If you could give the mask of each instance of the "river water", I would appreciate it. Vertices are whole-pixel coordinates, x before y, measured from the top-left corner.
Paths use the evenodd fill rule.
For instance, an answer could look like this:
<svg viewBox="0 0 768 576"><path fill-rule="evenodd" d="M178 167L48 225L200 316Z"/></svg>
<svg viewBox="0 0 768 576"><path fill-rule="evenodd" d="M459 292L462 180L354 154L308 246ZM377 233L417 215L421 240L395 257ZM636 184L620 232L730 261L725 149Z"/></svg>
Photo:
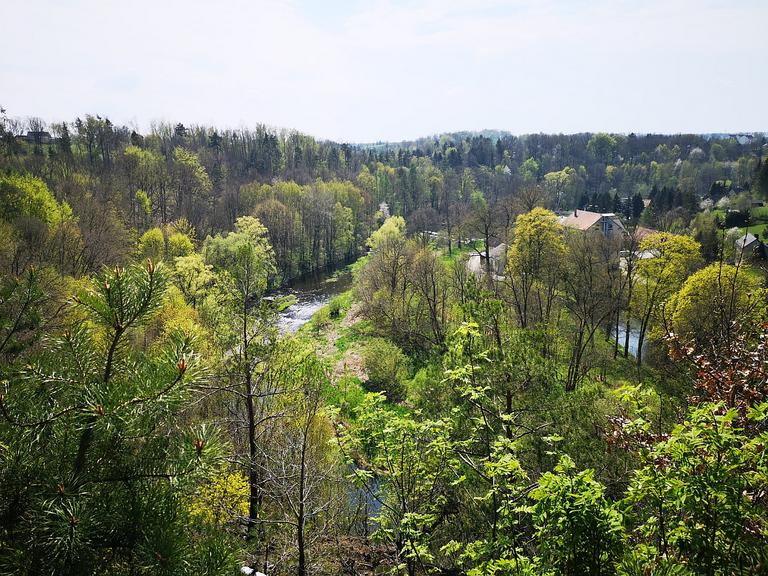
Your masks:
<svg viewBox="0 0 768 576"><path fill-rule="evenodd" d="M637 356L639 337L639 326L633 322L630 329L629 338L629 354L635 357ZM626 326L625 322L623 318L618 331L618 340L620 345L623 346L625 342ZM612 336L616 336L616 329L614 327Z"/></svg>
<svg viewBox="0 0 768 576"><path fill-rule="evenodd" d="M294 334L305 324L309 321L316 312L328 304L333 297L350 289L352 285L352 274L346 268L350 262L343 262L331 267L301 276L293 280L289 285L270 294L276 297L292 295L297 298L297 302L281 312L279 322L281 330Z"/></svg>

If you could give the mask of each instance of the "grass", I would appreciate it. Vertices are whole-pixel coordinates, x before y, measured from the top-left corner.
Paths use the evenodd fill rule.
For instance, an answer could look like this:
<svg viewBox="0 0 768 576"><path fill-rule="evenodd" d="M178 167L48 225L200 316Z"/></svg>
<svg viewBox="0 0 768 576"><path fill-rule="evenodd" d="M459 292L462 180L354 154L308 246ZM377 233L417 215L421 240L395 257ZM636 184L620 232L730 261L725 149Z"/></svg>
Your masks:
<svg viewBox="0 0 768 576"><path fill-rule="evenodd" d="M748 232L761 239L763 233L768 227L768 207L759 207L751 211L751 225L748 227L742 227L740 228L742 235ZM726 214L725 210L714 210L710 213L714 216L718 216L721 220L725 218Z"/></svg>
<svg viewBox="0 0 768 576"><path fill-rule="evenodd" d="M761 240L764 239L763 234L766 229L768 229L768 223L764 223L762 224L752 225L748 227L741 228L741 233L746 235L747 231L756 237L760 238Z"/></svg>
<svg viewBox="0 0 768 576"><path fill-rule="evenodd" d="M349 329L342 331L335 343L335 345L340 354L344 354L350 348L350 344L356 342L362 342L367 340L367 337L363 335L361 330L353 326Z"/></svg>
<svg viewBox="0 0 768 576"><path fill-rule="evenodd" d="M478 241L467 244L463 244L461 249L459 250L454 242L451 254L449 255L447 249L439 256L444 263L451 263L459 256L464 254L469 255L475 254L479 251L483 250L484 245L484 241Z"/></svg>
<svg viewBox="0 0 768 576"><path fill-rule="evenodd" d="M339 409L340 414L344 420L351 421L355 421L355 409L363 402L366 392L363 385L359 379L355 377L346 377L340 379L334 384L329 383L325 391L327 403Z"/></svg>
<svg viewBox="0 0 768 576"><path fill-rule="evenodd" d="M759 222L768 222L768 206L759 207L755 208L751 211L751 216L754 221Z"/></svg>

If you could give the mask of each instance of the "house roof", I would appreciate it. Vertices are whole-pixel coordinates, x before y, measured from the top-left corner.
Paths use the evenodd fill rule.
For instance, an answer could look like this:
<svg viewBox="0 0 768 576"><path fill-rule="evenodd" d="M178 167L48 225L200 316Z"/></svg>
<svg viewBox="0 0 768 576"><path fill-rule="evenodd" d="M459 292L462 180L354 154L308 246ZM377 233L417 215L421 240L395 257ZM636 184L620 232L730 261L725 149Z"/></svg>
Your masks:
<svg viewBox="0 0 768 576"><path fill-rule="evenodd" d="M659 231L652 229L638 226L634 231L633 234L638 241L642 241L646 237L650 235L659 233Z"/></svg>
<svg viewBox="0 0 768 576"><path fill-rule="evenodd" d="M595 213L583 210L579 211L577 210L563 220L562 225L576 228L582 230L587 230L595 224L600 221L603 215L599 213Z"/></svg>
<svg viewBox="0 0 768 576"><path fill-rule="evenodd" d="M757 241L756 237L750 233L748 233L743 236L735 241L736 247L741 249Z"/></svg>

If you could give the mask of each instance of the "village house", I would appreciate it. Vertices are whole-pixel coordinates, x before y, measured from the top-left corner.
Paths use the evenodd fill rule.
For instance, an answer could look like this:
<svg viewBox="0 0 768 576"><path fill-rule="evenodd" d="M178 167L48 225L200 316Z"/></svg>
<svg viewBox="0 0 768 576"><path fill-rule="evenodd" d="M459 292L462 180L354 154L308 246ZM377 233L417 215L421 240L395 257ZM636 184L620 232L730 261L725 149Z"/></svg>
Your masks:
<svg viewBox="0 0 768 576"><path fill-rule="evenodd" d="M765 245L756 237L752 233L747 233L735 241L736 255L737 260L742 257L747 258L751 257L764 258L766 257L765 250Z"/></svg>
<svg viewBox="0 0 768 576"><path fill-rule="evenodd" d="M626 230L623 225L614 213L597 213L581 210L576 210L560 222L564 226L575 228L584 231L598 231L608 238L617 235L625 234Z"/></svg>

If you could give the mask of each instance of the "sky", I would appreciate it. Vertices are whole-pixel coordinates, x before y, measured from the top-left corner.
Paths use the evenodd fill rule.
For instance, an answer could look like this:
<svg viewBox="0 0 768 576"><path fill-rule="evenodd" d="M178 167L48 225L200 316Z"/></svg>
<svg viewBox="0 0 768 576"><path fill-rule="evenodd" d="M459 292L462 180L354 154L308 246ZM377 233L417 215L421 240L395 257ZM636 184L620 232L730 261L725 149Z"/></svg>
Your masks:
<svg viewBox="0 0 768 576"><path fill-rule="evenodd" d="M46 121L71 121L86 114L97 114L146 134L153 122L202 124L225 129L263 125L296 130L320 139L361 143L408 140L451 131L497 129L515 134L596 132L627 133L692 133L768 131L768 74L765 69L768 4L765 0L418 0L215 0L3 0L0 59L0 104L11 117L39 116Z"/></svg>

